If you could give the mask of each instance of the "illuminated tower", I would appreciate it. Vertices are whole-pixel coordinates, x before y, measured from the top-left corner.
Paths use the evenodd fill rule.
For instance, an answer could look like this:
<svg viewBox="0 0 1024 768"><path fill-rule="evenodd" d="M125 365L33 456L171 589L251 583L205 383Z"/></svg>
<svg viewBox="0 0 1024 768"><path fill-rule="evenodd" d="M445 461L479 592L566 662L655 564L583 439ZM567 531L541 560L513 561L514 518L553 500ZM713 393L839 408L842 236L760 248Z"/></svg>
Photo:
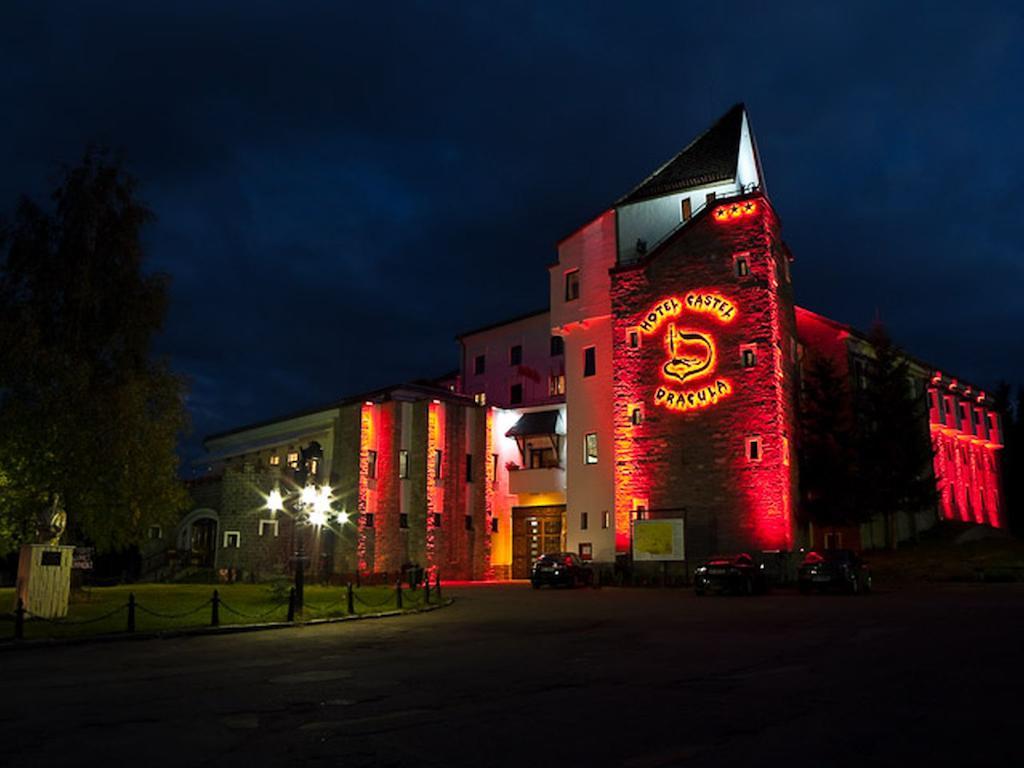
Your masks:
<svg viewBox="0 0 1024 768"><path fill-rule="evenodd" d="M792 448L794 425L795 324L788 252L782 241L777 218L765 194L760 162L744 106L738 105L602 215L559 245L559 262L552 267L552 326L566 339L568 443L567 547L592 543L597 561L630 551L632 521L638 517L685 517L687 558L691 560L715 551L786 548L791 545L796 476Z"/></svg>

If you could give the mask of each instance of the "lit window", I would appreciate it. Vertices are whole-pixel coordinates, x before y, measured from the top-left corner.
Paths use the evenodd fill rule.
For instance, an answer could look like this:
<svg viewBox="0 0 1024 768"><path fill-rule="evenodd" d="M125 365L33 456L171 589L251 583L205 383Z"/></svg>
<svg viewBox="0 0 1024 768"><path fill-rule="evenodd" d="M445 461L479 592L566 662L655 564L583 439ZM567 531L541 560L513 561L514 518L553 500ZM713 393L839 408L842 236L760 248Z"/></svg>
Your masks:
<svg viewBox="0 0 1024 768"><path fill-rule="evenodd" d="M648 504L647 499L635 498L632 501L633 511L633 519L638 520L644 520L648 519L647 511L648 509Z"/></svg>
<svg viewBox="0 0 1024 768"><path fill-rule="evenodd" d="M522 362L522 345L515 345L510 348L509 357L510 365L520 365Z"/></svg>
<svg viewBox="0 0 1024 768"><path fill-rule="evenodd" d="M474 374L479 375L485 373L486 364L486 360L485 355L477 355L474 359Z"/></svg>
<svg viewBox="0 0 1024 768"><path fill-rule="evenodd" d="M149 526L148 538L152 540L157 540L162 539L162 530L161 526L157 525Z"/></svg>
<svg viewBox="0 0 1024 768"><path fill-rule="evenodd" d="M692 203L688 196L681 199L681 221L684 222L688 221L692 216Z"/></svg>
<svg viewBox="0 0 1024 768"><path fill-rule="evenodd" d="M598 461L598 438L597 433L589 433L585 434L584 459L585 464L596 464Z"/></svg>
<svg viewBox="0 0 1024 768"><path fill-rule="evenodd" d="M275 454L269 457L269 466L280 466L280 455Z"/></svg>
<svg viewBox="0 0 1024 768"><path fill-rule="evenodd" d="M287 464L290 468L294 469L298 469L299 459L299 453L296 451L292 451L287 454Z"/></svg>
<svg viewBox="0 0 1024 768"><path fill-rule="evenodd" d="M498 476L499 454L493 453L492 456L492 469L491 467L492 475L492 483L497 484L498 480Z"/></svg>
<svg viewBox="0 0 1024 768"><path fill-rule="evenodd" d="M747 461L760 461L763 455L762 442L761 437L748 437L745 442L745 453Z"/></svg>
<svg viewBox="0 0 1024 768"><path fill-rule="evenodd" d="M399 452L399 479L407 479L409 476L409 451L405 449L401 449Z"/></svg>
<svg viewBox="0 0 1024 768"><path fill-rule="evenodd" d="M565 298L566 302L578 299L580 295L579 270L578 269L565 272Z"/></svg>
<svg viewBox="0 0 1024 768"><path fill-rule="evenodd" d="M467 483L473 482L473 458L472 454L466 454L466 471L465 478Z"/></svg>
<svg viewBox="0 0 1024 768"><path fill-rule="evenodd" d="M550 355L555 356L564 355L564 339L560 336L550 336Z"/></svg>
<svg viewBox="0 0 1024 768"><path fill-rule="evenodd" d="M521 404L523 399L523 391L521 383L517 383L510 386L510 404L514 405Z"/></svg>
<svg viewBox="0 0 1024 768"><path fill-rule="evenodd" d="M734 257L734 272L735 276L740 277L748 276L750 273L748 254L739 254Z"/></svg>
<svg viewBox="0 0 1024 768"><path fill-rule="evenodd" d="M641 335L637 327L627 328L626 337L627 344L630 349L639 349L641 346Z"/></svg>
<svg viewBox="0 0 1024 768"><path fill-rule="evenodd" d="M593 547L591 543L581 543L579 545L579 555L581 560L588 561L592 560L593 556Z"/></svg>
<svg viewBox="0 0 1024 768"><path fill-rule="evenodd" d="M258 528L258 533L259 537L278 537L279 533L279 520L274 520L265 519L259 521Z"/></svg>
<svg viewBox="0 0 1024 768"><path fill-rule="evenodd" d="M756 350L756 345L744 345L740 347L741 353L741 362L744 368L751 368L755 366L757 361Z"/></svg>
<svg viewBox="0 0 1024 768"><path fill-rule="evenodd" d="M609 511L602 511L602 523L601 525L602 529L610 529L611 516Z"/></svg>
<svg viewBox="0 0 1024 768"><path fill-rule="evenodd" d="M565 393L565 378L564 374L552 374L549 379L549 395L553 396L564 395Z"/></svg>
<svg viewBox="0 0 1024 768"><path fill-rule="evenodd" d="M486 392L479 392L473 395L475 404L482 406L486 404Z"/></svg>
<svg viewBox="0 0 1024 768"><path fill-rule="evenodd" d="M582 512L580 516L580 530L587 530L589 521L589 512Z"/></svg>
<svg viewBox="0 0 1024 768"><path fill-rule="evenodd" d="M441 479L442 475L443 451L441 450L435 450L434 463L434 479L437 480Z"/></svg>
<svg viewBox="0 0 1024 768"><path fill-rule="evenodd" d="M367 469L367 477L371 479L376 478L377 456L377 451L373 450L368 450Z"/></svg>
<svg viewBox="0 0 1024 768"><path fill-rule="evenodd" d="M643 420L643 412L642 407L638 405L635 405L630 407L630 421L633 426L637 426L641 424Z"/></svg>
<svg viewBox="0 0 1024 768"><path fill-rule="evenodd" d="M591 346L584 349L584 366L583 377L589 377L596 375L596 347Z"/></svg>
<svg viewBox="0 0 1024 768"><path fill-rule="evenodd" d="M783 436L781 442L783 466L790 466L789 443L788 437Z"/></svg>
<svg viewBox="0 0 1024 768"><path fill-rule="evenodd" d="M224 548L240 548L240 532L236 531L225 531L224 534L223 544Z"/></svg>

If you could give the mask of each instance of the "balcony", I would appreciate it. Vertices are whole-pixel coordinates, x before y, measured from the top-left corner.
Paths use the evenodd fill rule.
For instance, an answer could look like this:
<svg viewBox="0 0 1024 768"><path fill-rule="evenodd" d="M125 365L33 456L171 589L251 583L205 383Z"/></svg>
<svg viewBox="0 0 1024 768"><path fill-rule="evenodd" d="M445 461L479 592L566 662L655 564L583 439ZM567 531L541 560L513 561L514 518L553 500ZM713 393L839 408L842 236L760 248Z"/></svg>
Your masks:
<svg viewBox="0 0 1024 768"><path fill-rule="evenodd" d="M509 471L509 492L515 495L564 493L566 488L565 471L562 467L551 467L547 468L525 468Z"/></svg>

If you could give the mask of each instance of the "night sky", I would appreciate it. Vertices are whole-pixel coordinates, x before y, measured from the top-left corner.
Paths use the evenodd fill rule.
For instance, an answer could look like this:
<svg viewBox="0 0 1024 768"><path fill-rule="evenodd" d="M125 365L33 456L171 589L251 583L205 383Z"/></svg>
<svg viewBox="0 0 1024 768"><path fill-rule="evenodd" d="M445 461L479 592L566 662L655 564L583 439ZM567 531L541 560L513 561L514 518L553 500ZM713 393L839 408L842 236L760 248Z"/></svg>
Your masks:
<svg viewBox="0 0 1024 768"><path fill-rule="evenodd" d="M907 349L985 387L1001 379L1024 383L1021 180L1024 158L1019 128L1024 114L1024 16L1010 4L778 3L470 3L66 2L0 1L0 211L11 212L19 192L41 197L53 186L60 164L77 160L91 141L120 151L159 220L146 232L151 267L172 274L172 309L157 349L190 379L193 433L183 446L187 459L198 454L201 436L403 380L440 374L458 365L455 333L545 306L555 243L610 205L738 101L747 102L769 189L795 257L794 279L799 304L863 328L878 314Z"/></svg>

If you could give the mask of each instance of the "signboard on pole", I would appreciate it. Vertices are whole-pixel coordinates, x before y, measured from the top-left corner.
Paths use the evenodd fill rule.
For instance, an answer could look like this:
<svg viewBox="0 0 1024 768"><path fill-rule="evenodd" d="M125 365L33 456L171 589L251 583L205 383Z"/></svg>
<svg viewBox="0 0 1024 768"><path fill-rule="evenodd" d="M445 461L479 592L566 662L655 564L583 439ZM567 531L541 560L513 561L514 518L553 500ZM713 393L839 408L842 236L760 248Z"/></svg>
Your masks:
<svg viewBox="0 0 1024 768"><path fill-rule="evenodd" d="M681 517L672 519L640 520L633 521L633 534L632 538L633 558L634 562L668 562L685 560L684 537L684 521Z"/></svg>

